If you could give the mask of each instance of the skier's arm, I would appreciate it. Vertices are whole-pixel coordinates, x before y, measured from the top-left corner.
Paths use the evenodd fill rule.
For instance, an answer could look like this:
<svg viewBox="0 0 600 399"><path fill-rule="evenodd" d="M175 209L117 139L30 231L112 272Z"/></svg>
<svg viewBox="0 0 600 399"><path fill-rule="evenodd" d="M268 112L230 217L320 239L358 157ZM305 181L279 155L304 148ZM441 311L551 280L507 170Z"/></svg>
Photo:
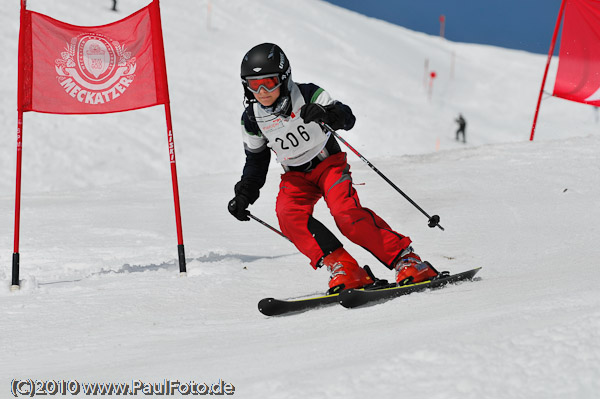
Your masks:
<svg viewBox="0 0 600 399"><path fill-rule="evenodd" d="M243 173L240 181L235 186L234 190L236 195L245 195L251 205L259 198L259 192L265 183L271 156L269 148L265 146L260 152L254 152L248 149L245 144L246 161L243 169Z"/></svg>
<svg viewBox="0 0 600 399"><path fill-rule="evenodd" d="M249 118L247 109L242 116L242 134L246 159L241 180L234 186L235 197L228 204L228 209L231 214L239 220L245 221L249 220L247 208L258 199L260 191L266 180L270 158L270 150L267 146L267 141L261 133L258 125Z"/></svg>
<svg viewBox="0 0 600 399"><path fill-rule="evenodd" d="M241 180L235 185L235 193L245 195L248 199L251 205L259 198L259 191L265 183L271 156L270 149L267 145L267 140L263 135L255 120L251 106L242 114L241 127L244 149L246 155L246 159Z"/></svg>

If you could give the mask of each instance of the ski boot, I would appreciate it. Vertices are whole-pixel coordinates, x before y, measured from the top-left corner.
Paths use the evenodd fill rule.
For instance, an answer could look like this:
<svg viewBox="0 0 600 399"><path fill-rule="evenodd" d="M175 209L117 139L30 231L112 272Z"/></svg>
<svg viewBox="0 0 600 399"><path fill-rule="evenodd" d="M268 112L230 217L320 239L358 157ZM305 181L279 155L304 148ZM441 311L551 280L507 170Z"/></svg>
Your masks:
<svg viewBox="0 0 600 399"><path fill-rule="evenodd" d="M422 261L420 257L413 252L413 248L410 246L401 252L400 258L394 267L396 274L395 282L399 285L415 284L435 277L440 273L428 262Z"/></svg>
<svg viewBox="0 0 600 399"><path fill-rule="evenodd" d="M321 262L331 274L328 294L337 293L344 289L360 288L373 283L372 277L362 268L358 264L354 258L342 247L341 247L323 258Z"/></svg>

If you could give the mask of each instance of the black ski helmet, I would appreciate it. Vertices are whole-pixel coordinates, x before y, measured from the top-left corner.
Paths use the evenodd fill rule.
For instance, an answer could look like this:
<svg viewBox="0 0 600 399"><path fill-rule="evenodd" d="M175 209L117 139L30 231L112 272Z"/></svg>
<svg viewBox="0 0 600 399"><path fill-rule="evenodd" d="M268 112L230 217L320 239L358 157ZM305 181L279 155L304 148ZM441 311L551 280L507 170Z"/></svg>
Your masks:
<svg viewBox="0 0 600 399"><path fill-rule="evenodd" d="M292 85L291 77L291 67L288 59L284 52L278 45L271 43L263 43L254 47L247 52L243 58L241 65L241 78L244 89L245 97L248 102L256 102L254 95L247 87L246 78L255 76L259 76L278 73L281 84L281 92L280 97L288 97Z"/></svg>

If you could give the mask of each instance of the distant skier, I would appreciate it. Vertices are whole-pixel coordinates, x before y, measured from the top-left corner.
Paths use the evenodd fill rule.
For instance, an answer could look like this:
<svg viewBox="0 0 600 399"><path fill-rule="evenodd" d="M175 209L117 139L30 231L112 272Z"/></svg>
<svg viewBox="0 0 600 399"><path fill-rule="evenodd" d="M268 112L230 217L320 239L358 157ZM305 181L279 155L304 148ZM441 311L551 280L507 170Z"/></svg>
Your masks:
<svg viewBox="0 0 600 399"><path fill-rule="evenodd" d="M112 11L117 11L117 0L113 0L113 4Z"/></svg>
<svg viewBox="0 0 600 399"><path fill-rule="evenodd" d="M461 113L459 113L459 115L457 119L455 119L459 126L456 132L456 140L459 141L459 137L461 133L462 135L462 139L463 143L466 143L466 121Z"/></svg>
<svg viewBox="0 0 600 399"><path fill-rule="evenodd" d="M281 230L309 260L314 269L325 266L331 274L329 284L330 292L365 286L373 282L370 276L344 248L335 235L313 216L313 209L318 200L323 197L340 231L350 240L366 249L387 267L396 272L396 281L402 283L422 281L438 275L437 271L413 252L410 238L396 232L382 219L369 209L362 207L353 185L346 157L334 136L324 131L318 122L323 122L335 129L349 130L354 126L355 118L350 108L342 103L332 99L328 93L315 84L297 84L292 81L290 63L281 48L272 43L263 43L252 48L243 58L241 65L241 76L247 105L241 119L243 141L246 158L241 179L234 187L235 196L228 204L228 212L241 221L250 221L247 208L259 198L259 191L265 183L272 150L284 170L276 203L276 212Z"/></svg>

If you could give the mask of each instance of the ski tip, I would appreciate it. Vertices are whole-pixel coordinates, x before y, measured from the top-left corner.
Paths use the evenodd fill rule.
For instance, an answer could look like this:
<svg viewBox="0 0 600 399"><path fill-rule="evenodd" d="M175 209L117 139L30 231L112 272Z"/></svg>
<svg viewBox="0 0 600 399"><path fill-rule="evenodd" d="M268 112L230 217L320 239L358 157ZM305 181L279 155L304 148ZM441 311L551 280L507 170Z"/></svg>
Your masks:
<svg viewBox="0 0 600 399"><path fill-rule="evenodd" d="M472 275L470 277L471 279L483 268L480 266L466 272L464 273L472 273Z"/></svg>
<svg viewBox="0 0 600 399"><path fill-rule="evenodd" d="M258 310L263 314L269 316L278 315L277 310L275 306L274 307L276 300L273 298L264 298L259 301L258 306Z"/></svg>

